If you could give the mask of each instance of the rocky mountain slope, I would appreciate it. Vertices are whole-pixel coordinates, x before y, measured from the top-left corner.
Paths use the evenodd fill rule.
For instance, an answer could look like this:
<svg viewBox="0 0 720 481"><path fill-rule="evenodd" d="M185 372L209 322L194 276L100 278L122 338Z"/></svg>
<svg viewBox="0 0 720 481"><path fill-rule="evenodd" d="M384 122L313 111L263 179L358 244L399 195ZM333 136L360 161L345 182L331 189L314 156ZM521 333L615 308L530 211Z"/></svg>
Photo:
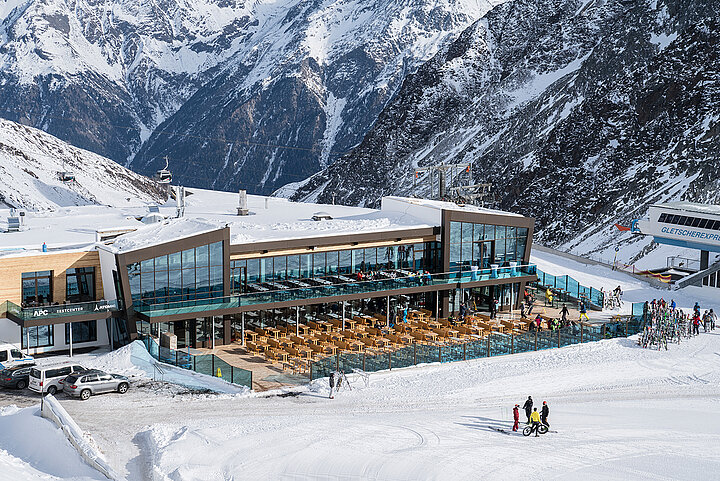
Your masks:
<svg viewBox="0 0 720 481"><path fill-rule="evenodd" d="M472 161L475 182L491 182L501 207L537 218L538 241L582 254L607 254L616 243L632 243L633 258L641 255L649 242L618 235L611 224L642 216L651 202L680 199L720 203L720 3L710 0L514 0L497 7L467 29L458 38L408 78L357 149L306 181L287 186L278 193L293 198L373 206L382 194L393 193L428 195L430 182L423 176L415 188L412 173L419 166Z"/></svg>
<svg viewBox="0 0 720 481"><path fill-rule="evenodd" d="M130 171L111 160L72 146L42 131L5 120L0 120L0 203L0 207L13 207L33 211L53 210L59 207L94 204L122 207L144 203L162 203L167 198L156 182ZM60 172L73 172L75 181L62 181Z"/></svg>
<svg viewBox="0 0 720 481"><path fill-rule="evenodd" d="M138 172L149 174L164 165L163 156L168 156L177 181L185 185L232 190L241 186L253 192L267 193L288 182L303 180L357 144L405 77L422 62L432 57L448 37L458 33L502 0L370 0L215 0L142 2L138 0L109 0L103 3L81 0L5 0L0 6L0 116L42 129L71 143L127 164Z"/></svg>

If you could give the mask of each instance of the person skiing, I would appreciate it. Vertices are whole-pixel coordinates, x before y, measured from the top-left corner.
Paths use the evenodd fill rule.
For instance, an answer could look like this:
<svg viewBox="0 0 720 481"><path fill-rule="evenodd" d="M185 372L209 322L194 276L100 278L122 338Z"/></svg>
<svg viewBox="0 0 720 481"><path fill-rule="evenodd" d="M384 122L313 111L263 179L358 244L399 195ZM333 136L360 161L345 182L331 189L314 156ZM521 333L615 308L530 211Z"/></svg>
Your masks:
<svg viewBox="0 0 720 481"><path fill-rule="evenodd" d="M542 423L549 427L549 423L547 419L549 413L549 409L547 403L547 401L543 401L543 405L541 411L541 419Z"/></svg>
<svg viewBox="0 0 720 481"><path fill-rule="evenodd" d="M528 398L525 403L524 402L523 408L525 411L527 418L527 424L530 424L531 420L531 416L533 405L533 401L530 395Z"/></svg>
<svg viewBox="0 0 720 481"><path fill-rule="evenodd" d="M333 390L335 386L336 377L336 373L332 372L329 377L329 381L330 389L329 399L334 399L333 392Z"/></svg>
<svg viewBox="0 0 720 481"><path fill-rule="evenodd" d="M693 335L699 335L700 318L699 313L696 312L693 317L692 321L693 329Z"/></svg>
<svg viewBox="0 0 720 481"><path fill-rule="evenodd" d="M675 310L677 306L675 301L673 300L675 299L671 299L670 309L673 311Z"/></svg>
<svg viewBox="0 0 720 481"><path fill-rule="evenodd" d="M515 404L515 408L514 406L513 411L514 424L512 430L513 431L518 431L519 425L519 404Z"/></svg>
<svg viewBox="0 0 720 481"><path fill-rule="evenodd" d="M538 432L541 420L540 421L540 416L538 412L537 413L537 408L534 408L534 409L530 417L530 420L532 424L532 428L530 432L530 435L534 431L537 438L539 436L539 432Z"/></svg>

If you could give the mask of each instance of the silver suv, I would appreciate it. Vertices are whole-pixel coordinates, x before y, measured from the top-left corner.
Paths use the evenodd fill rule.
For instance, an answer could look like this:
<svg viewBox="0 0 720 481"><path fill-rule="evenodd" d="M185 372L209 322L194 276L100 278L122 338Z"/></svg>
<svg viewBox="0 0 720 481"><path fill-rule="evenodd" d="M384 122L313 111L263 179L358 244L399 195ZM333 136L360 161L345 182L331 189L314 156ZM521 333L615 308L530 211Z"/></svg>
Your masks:
<svg viewBox="0 0 720 481"><path fill-rule="evenodd" d="M123 394L128 391L129 385L128 378L124 376L115 374L109 374L99 370L87 370L76 372L66 377L61 383L63 392L72 396L79 397L83 400L87 400L91 395L108 392L116 392Z"/></svg>

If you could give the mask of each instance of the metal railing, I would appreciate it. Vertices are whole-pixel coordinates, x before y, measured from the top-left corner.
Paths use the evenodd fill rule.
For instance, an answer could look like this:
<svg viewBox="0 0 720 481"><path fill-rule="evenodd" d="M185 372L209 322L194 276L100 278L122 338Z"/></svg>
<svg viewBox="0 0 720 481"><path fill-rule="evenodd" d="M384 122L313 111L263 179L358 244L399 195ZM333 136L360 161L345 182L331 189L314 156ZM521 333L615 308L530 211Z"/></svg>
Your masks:
<svg viewBox="0 0 720 481"><path fill-rule="evenodd" d="M53 318L60 318L109 311L118 311L118 300L113 300L109 301L102 300L78 303L49 305L23 308L9 301L3 302L0 308L0 313L7 313L23 321Z"/></svg>
<svg viewBox="0 0 720 481"><path fill-rule="evenodd" d="M549 349L612 338L627 337L641 332L644 326L643 313L643 303L635 303L632 307L632 316L618 317L615 321L594 325L584 323L554 330L512 332L508 334L495 332L484 338L444 345L414 344L388 352L343 352L336 355L315 361L310 364L310 379L325 377L338 369L349 373L354 369L370 372L436 362L444 363Z"/></svg>
<svg viewBox="0 0 720 481"><path fill-rule="evenodd" d="M252 388L252 371L231 365L214 354L196 355L181 351L160 346L156 340L149 336L141 334L139 338L143 343L151 356L155 359L161 362L203 374L224 379L226 381L235 384Z"/></svg>
<svg viewBox="0 0 720 481"><path fill-rule="evenodd" d="M327 284L240 294L222 297L160 303L153 304L141 301L134 301L134 309L150 317L198 312L288 301L300 300L397 290L422 286L462 284L493 279L507 279L535 275L536 265L526 265L444 273L414 275L410 276Z"/></svg>

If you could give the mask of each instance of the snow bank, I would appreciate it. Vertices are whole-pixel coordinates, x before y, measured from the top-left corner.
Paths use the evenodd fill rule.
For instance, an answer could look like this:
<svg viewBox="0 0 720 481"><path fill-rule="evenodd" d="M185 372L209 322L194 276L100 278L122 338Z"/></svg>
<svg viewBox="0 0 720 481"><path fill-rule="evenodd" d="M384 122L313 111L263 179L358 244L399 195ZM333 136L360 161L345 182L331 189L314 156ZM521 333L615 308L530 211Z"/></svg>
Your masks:
<svg viewBox="0 0 720 481"><path fill-rule="evenodd" d="M41 416L55 423L78 453L84 461L111 480L120 480L121 478L109 465L97 447L68 414L53 395L47 395L41 405Z"/></svg>
<svg viewBox="0 0 720 481"><path fill-rule="evenodd" d="M0 479L7 480L30 481L54 479L58 478L77 481L106 480L105 476L88 466L68 442L61 431L40 416L40 411L37 406L18 410L14 405L0 409Z"/></svg>

